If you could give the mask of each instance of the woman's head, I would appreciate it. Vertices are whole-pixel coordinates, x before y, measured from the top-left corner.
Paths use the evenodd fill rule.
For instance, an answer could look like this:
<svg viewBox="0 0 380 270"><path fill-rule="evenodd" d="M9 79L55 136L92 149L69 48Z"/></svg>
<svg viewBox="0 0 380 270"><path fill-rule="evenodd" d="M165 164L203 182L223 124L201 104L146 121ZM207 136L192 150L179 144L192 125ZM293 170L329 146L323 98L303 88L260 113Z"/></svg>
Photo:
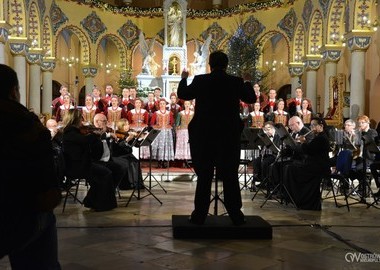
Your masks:
<svg viewBox="0 0 380 270"><path fill-rule="evenodd" d="M62 123L65 128L65 129L69 126L73 126L80 127L82 124L82 114L81 110L77 109L69 109L65 115L64 115Z"/></svg>

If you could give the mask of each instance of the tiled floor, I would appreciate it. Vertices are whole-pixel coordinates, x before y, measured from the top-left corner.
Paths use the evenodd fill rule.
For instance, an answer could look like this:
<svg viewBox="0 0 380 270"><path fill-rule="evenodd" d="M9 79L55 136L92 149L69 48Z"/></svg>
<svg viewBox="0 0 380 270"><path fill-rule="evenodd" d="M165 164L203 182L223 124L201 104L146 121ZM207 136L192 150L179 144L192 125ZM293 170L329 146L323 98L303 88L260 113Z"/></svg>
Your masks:
<svg viewBox="0 0 380 270"><path fill-rule="evenodd" d="M75 270L96 269L112 270L117 269L219 269L372 269L380 269L380 210L373 207L367 209L365 204L352 205L350 213L346 208L336 208L331 199L323 201L323 210L319 212L296 210L290 205L286 206L270 200L260 209L264 198L261 193L252 201L253 193L248 190L242 190L243 202L244 206L243 210L246 215L259 215L273 226L273 240L223 240L222 235L220 240L180 240L172 238L171 215L189 215L193 206L193 196L196 182L188 181L174 181L170 182L160 181L167 193L157 186L151 189L163 205L151 196L139 200L133 198L129 205L124 207L132 191L122 191L118 208L108 212L93 212L77 204L69 203L63 214L60 207L56 211L58 223L60 261L63 269ZM350 254L356 256L367 251L378 256L375 262L364 262L365 259L374 259L366 255L356 261ZM0 269L10 269L6 258L0 261ZM218 213L225 211L220 203ZM186 175L183 179L190 179L190 175ZM177 180L182 179L176 174Z"/></svg>

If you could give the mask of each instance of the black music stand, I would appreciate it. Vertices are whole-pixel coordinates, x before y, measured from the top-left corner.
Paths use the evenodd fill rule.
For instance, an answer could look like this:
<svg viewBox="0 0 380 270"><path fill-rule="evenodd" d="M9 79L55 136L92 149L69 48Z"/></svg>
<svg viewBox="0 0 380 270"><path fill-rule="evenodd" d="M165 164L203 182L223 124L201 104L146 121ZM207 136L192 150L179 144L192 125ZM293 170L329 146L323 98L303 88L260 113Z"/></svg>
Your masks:
<svg viewBox="0 0 380 270"><path fill-rule="evenodd" d="M279 152L278 159L280 159L280 177L279 182L274 188L268 195L267 197L260 207L261 209L277 190L278 191L279 191L281 195L280 199L275 198L276 201L282 204L283 204L285 197L290 200L290 202L294 205L297 210L298 208L292 197L289 192L284 183L283 168L283 153L281 153L284 148L285 150L285 146L289 146L291 149L295 149L297 145L296 141L293 138L289 133L283 124L279 123L274 125L277 129L277 131L280 136L281 140L281 148L280 146L281 151ZM278 160L274 161L278 163Z"/></svg>
<svg viewBox="0 0 380 270"><path fill-rule="evenodd" d="M149 133L145 136L143 140L142 140L137 144L135 145L138 147L144 146L148 146L149 148L149 171L147 175L143 180L144 181L147 179L149 179L149 190L151 190L154 186L152 188L152 178L155 180L156 184L155 186L159 185L161 189L166 193L168 193L155 177L156 176L152 175L152 144L153 142L160 132L160 130L150 128Z"/></svg>
<svg viewBox="0 0 380 270"><path fill-rule="evenodd" d="M217 216L218 214L218 204L219 200L224 206L224 202L223 200L220 196L223 192L222 190L219 194L218 189L218 184L217 171L215 168L214 179L214 194L211 200L210 201L210 205L214 200L214 213L213 215ZM221 215L225 215L228 213L226 212Z"/></svg>
<svg viewBox="0 0 380 270"><path fill-rule="evenodd" d="M244 128L241 138L241 149L248 150L260 150L264 145L259 136L261 129L255 128ZM242 187L241 186L241 190L245 189L250 189L253 190L254 184L254 177L253 173L252 175L248 180L246 179L247 169L248 164L244 164L245 168L244 175L245 173L244 183ZM250 185L252 186L249 188L249 184Z"/></svg>
<svg viewBox="0 0 380 270"><path fill-rule="evenodd" d="M136 197L138 201L139 200L151 195L152 196L162 205L162 203L151 191L151 178L153 177L160 186L162 187L158 182L152 175L152 168L151 163L152 165L151 156L151 145L161 130L151 129L148 134L144 134L143 131L139 133L139 135L132 144L134 146L139 148L139 155L140 153L141 146L149 146L149 151L150 155L149 162L149 172L142 182L138 181L137 182L129 199L126 204L126 208L133 197ZM149 189L145 186L144 182L148 177L149 175ZM149 193L141 197L141 189L145 190ZM137 197L135 194L137 190Z"/></svg>
<svg viewBox="0 0 380 270"><path fill-rule="evenodd" d="M258 134L258 138L261 142L262 146L263 144L265 148L271 150L274 155L276 154L279 155L280 153L280 148L275 145L274 141L272 141L268 135L268 134L262 132ZM264 187L268 185L269 180L269 176L261 180L260 185L260 186ZM260 188L258 188L253 196L251 200L253 201L256 196L260 190ZM262 191L264 194L264 195L268 196L270 192L269 191L269 187L268 190L267 194L266 194ZM274 162L278 159L278 155L276 159Z"/></svg>

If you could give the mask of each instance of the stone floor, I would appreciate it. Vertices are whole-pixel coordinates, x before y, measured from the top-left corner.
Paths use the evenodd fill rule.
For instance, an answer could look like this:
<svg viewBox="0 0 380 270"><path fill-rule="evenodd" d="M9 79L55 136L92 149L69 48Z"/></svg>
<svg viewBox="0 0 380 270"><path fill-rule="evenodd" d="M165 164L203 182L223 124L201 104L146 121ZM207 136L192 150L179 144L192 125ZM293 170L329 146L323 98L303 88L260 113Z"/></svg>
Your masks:
<svg viewBox="0 0 380 270"><path fill-rule="evenodd" d="M151 196L139 199L133 198L127 207L124 207L132 191L122 191L118 208L108 212L94 212L70 201L63 214L61 206L56 209L59 243L59 255L62 268L71 270L104 269L108 270L121 269L219 269L360 269L380 269L380 209L373 207L367 208L365 204L352 205L349 213L346 208L337 208L331 199L324 200L322 212L297 210L291 205L284 205L270 199L262 208L264 197L260 192L252 202L253 193L246 189L242 190L243 210L246 215L259 215L273 226L273 240L224 240L222 234L219 240L185 240L173 239L172 234L171 219L172 215L186 215L191 212L193 205L193 198L196 182L190 181L191 175L187 174L183 176L169 174L176 180L171 182L161 181L160 175L155 175L166 192L159 186L152 185L152 191L158 200ZM7 258L0 260L0 269L10 269ZM222 204L218 203L218 214L225 213ZM209 212L215 212L212 204ZM141 192L141 197L149 193ZM157 182L153 179L153 185Z"/></svg>

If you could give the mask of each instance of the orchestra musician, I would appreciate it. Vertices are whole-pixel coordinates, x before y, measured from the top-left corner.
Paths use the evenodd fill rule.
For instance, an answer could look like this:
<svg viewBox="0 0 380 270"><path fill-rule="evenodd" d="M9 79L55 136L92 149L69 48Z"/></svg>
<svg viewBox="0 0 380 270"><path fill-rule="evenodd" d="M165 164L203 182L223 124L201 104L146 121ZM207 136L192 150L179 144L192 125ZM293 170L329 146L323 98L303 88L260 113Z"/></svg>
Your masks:
<svg viewBox="0 0 380 270"><path fill-rule="evenodd" d="M281 158L277 162L273 164L272 169L272 174L271 179L274 185L279 184L283 178L284 174L284 169L286 165L296 161L302 161L305 157L304 153L303 153L301 148L298 147L297 151L289 145L281 145ZM298 144L311 141L314 136L313 132L311 130L304 126L302 121L299 116L294 116L289 119L288 124L290 135L295 141ZM281 196L284 194L279 194L277 195Z"/></svg>
<svg viewBox="0 0 380 270"><path fill-rule="evenodd" d="M357 118L358 129L361 133L362 143L361 147L360 156L355 159L355 165L350 172L350 179L358 179L359 183L359 187L357 193L361 198L361 200L365 200L366 192L366 171L371 165L375 159L375 154L370 152L370 150L366 148L366 145L370 143L375 141L375 140L378 135L376 130L370 128L370 121L367 115L362 115Z"/></svg>
<svg viewBox="0 0 380 270"><path fill-rule="evenodd" d="M130 128L129 120L125 119L120 119L117 123L116 135L118 139L116 145L112 147L114 148L112 153L113 157L117 157L120 159L124 160L127 168L127 172L126 177L123 178L118 187L122 190L128 189L136 187L137 183L139 182L141 188L143 184L142 173L139 160L133 155L132 151L133 143L141 133Z"/></svg>
<svg viewBox="0 0 380 270"><path fill-rule="evenodd" d="M257 178L261 181L265 179L269 176L269 172L270 166L275 161L277 154L270 149L266 146L264 146L264 147L261 151L260 155L253 160L253 170ZM269 121L265 122L262 130L269 138L278 149L280 146L280 137L278 133L277 134L276 129L273 122ZM269 186L268 189L269 191Z"/></svg>
<svg viewBox="0 0 380 270"><path fill-rule="evenodd" d="M321 210L321 202L320 185L322 178L330 173L330 164L329 157L330 145L326 130L326 123L323 118L312 118L310 126L311 132L315 135L311 140L307 140L306 137L299 138L300 144L296 146L295 151L300 151L304 154L306 154L303 160L296 161L294 160L285 166L284 171L284 184L289 192L289 194L299 209L312 210Z"/></svg>
<svg viewBox="0 0 380 270"><path fill-rule="evenodd" d="M82 112L76 108L68 111L64 119L63 140L63 144L66 172L66 176L74 179L81 178L86 179L89 183L90 187L84 200L84 206L99 211L106 211L117 207L115 192L115 188L120 180L114 172L114 167L117 168L117 165L113 166L113 162L109 158L109 152L105 151L99 134L95 132L90 132L88 128L84 128L82 124ZM108 160L104 159L108 153ZM86 129L89 132L82 132Z"/></svg>
<svg viewBox="0 0 380 270"><path fill-rule="evenodd" d="M100 158L94 161L97 164L103 165L111 171L114 182L115 189L127 174L127 168L123 159L114 156L113 153L115 142L117 141L117 137L115 131L107 127L107 117L102 113L97 113L94 118L94 123L95 127L101 129L99 133L100 133L100 139L102 143L102 149L101 153Z"/></svg>

